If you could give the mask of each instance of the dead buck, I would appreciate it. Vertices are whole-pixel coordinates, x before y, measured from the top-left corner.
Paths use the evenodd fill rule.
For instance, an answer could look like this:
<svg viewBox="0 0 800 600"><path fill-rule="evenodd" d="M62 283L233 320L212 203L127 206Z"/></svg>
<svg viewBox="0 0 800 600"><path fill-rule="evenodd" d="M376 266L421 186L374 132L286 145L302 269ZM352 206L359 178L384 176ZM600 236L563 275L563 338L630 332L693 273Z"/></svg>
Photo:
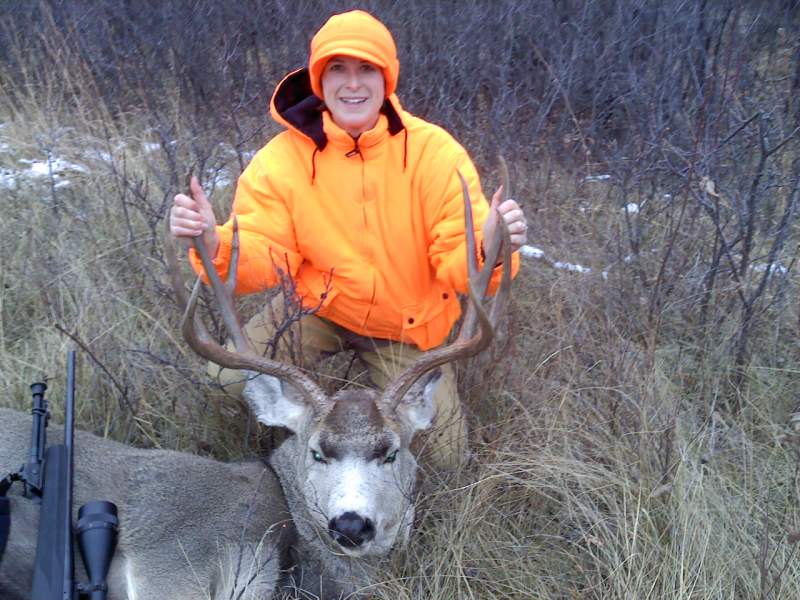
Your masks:
<svg viewBox="0 0 800 600"><path fill-rule="evenodd" d="M80 506L92 499L105 498L118 505L121 523L117 548L107 579L109 600L199 600L204 598L254 600L270 597L279 581L281 554L291 542L284 538L292 532L279 482L270 468L260 462L227 464L186 453L163 450L134 448L76 430L74 449L74 506ZM21 488L11 488L12 527L0 568L0 599L5 600L30 600L40 506L21 496ZM16 471L27 455L30 441L31 414L0 408L0 474ZM62 428L48 427L48 441L61 444ZM87 580L80 570L76 579Z"/></svg>
<svg viewBox="0 0 800 600"><path fill-rule="evenodd" d="M244 395L258 420L265 425L286 428L293 433L273 452L270 462L280 479L299 538L294 552L299 564L299 587L308 592L324 598L350 594L370 581L380 559L406 540L414 517L413 493L416 480L417 463L409 447L415 433L432 426L436 409L432 400L441 365L477 354L489 346L510 289L510 244L504 223L500 218L494 239L486 241L484 269L478 269L470 200L466 183L460 173L465 207L470 300L458 338L451 344L427 353L393 380L382 392L374 389L345 389L329 397L307 374L295 366L271 360L256 353L240 325L233 301L238 253L238 236L235 220L232 258L226 283L221 282L201 242L194 244L202 259L235 351L214 342L195 314L198 285L187 302L182 334L196 353L222 367L249 372ZM504 275L490 316L481 305L502 247ZM176 293L186 295L173 260L171 270Z"/></svg>
<svg viewBox="0 0 800 600"><path fill-rule="evenodd" d="M269 598L279 586L279 557L290 550L298 567L288 585L322 598L341 598L369 584L381 559L406 540L414 517L413 494L418 464L408 447L416 432L432 426L435 413L432 398L440 365L479 353L492 342L494 328L510 289L510 269L505 267L499 293L489 316L481 304L502 246L504 266L510 264L508 233L501 221L494 239L486 241L485 267L478 271L469 193L462 177L471 299L458 337L451 345L429 352L390 383L384 391L350 388L329 396L299 368L258 356L241 328L233 304L239 236L234 234L234 248L227 283L222 284L205 256L206 269L236 352L215 343L195 313L198 285L188 300L171 242L166 245L169 268L177 296L187 305L181 328L188 343L199 355L224 367L252 372L244 393L258 420L266 425L286 427L293 433L271 454L272 471L261 462L226 464L178 452L135 449L82 432L75 432L75 506L100 496L119 506L120 538L108 578L109 600ZM5 600L29 599L39 508L27 499L12 495L13 528L0 569L0 596ZM0 408L0 474L17 469L29 443L30 417L23 413ZM286 503L299 536L293 543L291 527L286 527ZM204 255L202 242L194 245Z"/></svg>

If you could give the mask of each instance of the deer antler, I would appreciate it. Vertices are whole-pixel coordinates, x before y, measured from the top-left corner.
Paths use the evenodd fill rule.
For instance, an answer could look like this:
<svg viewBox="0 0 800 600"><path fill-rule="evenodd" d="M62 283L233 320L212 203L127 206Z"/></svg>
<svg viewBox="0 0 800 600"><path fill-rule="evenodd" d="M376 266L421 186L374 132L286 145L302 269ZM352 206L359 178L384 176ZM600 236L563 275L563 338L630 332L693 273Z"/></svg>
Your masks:
<svg viewBox="0 0 800 600"><path fill-rule="evenodd" d="M469 285L469 303L457 338L451 344L426 353L385 388L380 404L394 411L415 381L427 372L438 366L460 359L476 355L490 345L501 312L509 296L511 279L511 257L509 233L504 221L498 214L498 226L492 239L484 241L484 264L482 269L478 269L471 203L467 184L461 173L456 171L461 182L463 196ZM503 252L502 264L503 270L500 286L491 313L487 315L482 303L501 248ZM476 320L478 325L477 331L473 332ZM505 177L507 187L507 169Z"/></svg>
<svg viewBox="0 0 800 600"><path fill-rule="evenodd" d="M194 247L200 257L217 301L228 333L234 343L236 351L231 351L214 341L195 311L200 287L200 277L195 283L191 296L187 297L179 271L172 235L167 231L165 246L165 255L174 290L180 302L186 307L181 322L182 332L189 346L200 356L223 367L231 369L244 369L273 376L291 383L299 389L308 403L319 409L330 405L331 401L321 388L307 375L296 366L268 359L256 353L240 324L233 300L239 252L238 224L234 215L231 258L226 283L222 282L214 267L203 242L199 237L193 239Z"/></svg>

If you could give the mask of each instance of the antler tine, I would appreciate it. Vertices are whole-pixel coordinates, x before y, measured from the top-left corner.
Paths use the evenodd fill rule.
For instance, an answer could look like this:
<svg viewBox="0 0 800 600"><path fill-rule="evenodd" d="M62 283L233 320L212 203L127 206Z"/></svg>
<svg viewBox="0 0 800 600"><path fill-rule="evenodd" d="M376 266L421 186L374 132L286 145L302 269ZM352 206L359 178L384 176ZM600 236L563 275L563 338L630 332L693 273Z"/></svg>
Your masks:
<svg viewBox="0 0 800 600"><path fill-rule="evenodd" d="M499 321L500 316L507 303L510 294L511 280L511 249L510 232L505 222L501 218L500 223L500 230L502 234L502 250L503 254L502 263L503 267L500 284L497 293L495 294L494 301L489 318L492 324L496 325Z"/></svg>
<svg viewBox="0 0 800 600"><path fill-rule="evenodd" d="M471 204L468 188L466 182L460 172L457 172L462 184L462 189L465 205L465 222L470 225L466 227L467 233L468 269L470 282L475 287L480 304L484 300L486 291L499 255L503 238L502 230L503 219L497 214L498 227L493 238L483 240L484 260L484 267L478 271L477 262L477 253L475 249L475 244ZM459 340L465 339L473 335L476 329L476 323L478 316L475 303L470 302L467 307L466 313L462 321L462 326L459 332Z"/></svg>
<svg viewBox="0 0 800 600"><path fill-rule="evenodd" d="M179 271L178 263L172 236L169 230L169 224L166 220L166 229L164 251L172 286L180 305L184 306L184 312L181 318L180 325L182 331L189 344L193 349L199 346L211 343L211 337L205 327L195 314L194 309L201 282L200 277L196 279L191 296L187 296ZM194 321L194 327L186 325Z"/></svg>
<svg viewBox="0 0 800 600"><path fill-rule="evenodd" d="M231 256L230 256L228 272L225 284L225 295L231 299L231 305L234 306L233 301L235 294L235 290L237 278L240 247L239 240L239 233L238 220L235 214L233 214L232 229L233 233L232 240ZM197 242L197 237L194 241ZM205 268L205 262L203 262ZM236 321L238 325L238 319Z"/></svg>
<svg viewBox="0 0 800 600"><path fill-rule="evenodd" d="M458 169L456 172L459 178L462 190L462 197L464 201L464 214L467 257L468 281L472 282L478 280L478 269L476 243L474 233L474 223L470 196L467 182Z"/></svg>
<svg viewBox="0 0 800 600"><path fill-rule="evenodd" d="M254 354L252 345L240 326L233 299L233 291L235 287L235 277L238 265L239 244L238 237L238 223L234 215L233 226L233 240L229 272L225 285L221 280L212 262L207 249L200 236L192 238L192 245L200 258L219 306L223 321L237 351L241 353Z"/></svg>
<svg viewBox="0 0 800 600"><path fill-rule="evenodd" d="M510 295L511 275L511 251L510 232L502 218L502 248L503 254L502 263L504 266L500 286L496 295L491 314L491 319L493 323L497 323L501 312L505 306ZM504 158L501 153L498 158L503 189L503 195L506 199L512 197L509 169Z"/></svg>
<svg viewBox="0 0 800 600"><path fill-rule="evenodd" d="M502 155L498 155L498 160L500 167L500 175L503 188L503 194L506 199L512 197L510 182L510 176L508 167L506 161Z"/></svg>
<svg viewBox="0 0 800 600"><path fill-rule="evenodd" d="M199 290L199 277L191 296L187 299L179 271L171 234L167 233L165 252L174 290L179 299L186 307L181 324L182 333L188 344L198 355L223 367L231 369L243 369L274 376L295 385L302 393L305 400L315 407L321 408L330 405L330 399L313 380L296 366L268 359L257 354L240 325L233 301L233 294L239 251L238 226L234 217L231 259L227 282L223 284L212 263L205 246L198 237L192 241L200 257L218 303L228 332L233 340L236 351L231 351L214 341L196 313L197 298Z"/></svg>
<svg viewBox="0 0 800 600"><path fill-rule="evenodd" d="M477 267L477 257L470 196L464 177L457 170L462 186L462 192L464 201L467 259L469 278L469 303L458 337L452 344L426 353L419 360L404 371L383 391L382 403L395 410L405 394L419 377L436 367L458 359L476 355L490 345L494 337L494 329L510 289L511 275L510 243L508 229L503 219L498 217L498 227L492 240L484 240L485 264L480 271ZM487 313L482 303L502 244L503 250L503 273L500 288L490 317ZM478 324L478 330L473 334L475 320Z"/></svg>
<svg viewBox="0 0 800 600"><path fill-rule="evenodd" d="M501 224L502 242L501 246L503 255L502 259L503 269L500 285L493 304L490 317L491 323L498 323L500 315L505 306L510 295L511 275L511 250L510 233L503 219L498 219ZM498 154L498 160L504 200L512 196L511 192L510 175L508 166L502 154ZM490 252L494 252L494 242L499 236L491 242L493 242ZM487 264L495 264L494 262L490 262L487 254ZM496 261L496 256L491 261Z"/></svg>

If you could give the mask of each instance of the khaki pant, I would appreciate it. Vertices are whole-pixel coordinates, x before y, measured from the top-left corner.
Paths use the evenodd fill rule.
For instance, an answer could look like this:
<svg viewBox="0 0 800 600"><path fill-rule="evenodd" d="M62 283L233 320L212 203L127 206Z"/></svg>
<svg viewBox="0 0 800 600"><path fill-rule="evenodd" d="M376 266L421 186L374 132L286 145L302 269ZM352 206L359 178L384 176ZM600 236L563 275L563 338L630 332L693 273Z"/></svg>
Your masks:
<svg viewBox="0 0 800 600"><path fill-rule="evenodd" d="M377 388L382 389L395 377L424 353L408 344L362 337L315 315L304 315L281 337L275 356L276 360L295 363L312 368L324 356L347 350L355 350L367 367L370 379ZM467 429L457 391L455 374L451 364L441 366L442 374L434 393L436 414L433 426L429 431L417 436L415 449L423 464L439 470L455 469L464 464L467 450ZM279 293L262 312L254 316L245 326L245 331L258 352L264 353L275 335L276 329L284 320L284 298ZM231 394L241 395L246 380L239 371L222 368L211 362L207 371Z"/></svg>

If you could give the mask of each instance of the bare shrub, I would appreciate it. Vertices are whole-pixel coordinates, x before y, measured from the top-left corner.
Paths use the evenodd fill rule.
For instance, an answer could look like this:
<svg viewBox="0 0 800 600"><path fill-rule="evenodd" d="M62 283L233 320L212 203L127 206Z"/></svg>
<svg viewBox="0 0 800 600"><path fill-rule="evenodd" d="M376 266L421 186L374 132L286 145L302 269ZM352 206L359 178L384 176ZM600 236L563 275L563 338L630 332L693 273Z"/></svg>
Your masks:
<svg viewBox="0 0 800 600"><path fill-rule="evenodd" d="M797 274L800 125L800 4L794 0L743 2L728 0L493 2L371 0L360 4L386 22L395 35L402 63L399 96L409 110L450 129L475 156L487 190L495 187L496 154L509 158L515 196L523 202L531 224L531 240L551 261L524 260L508 337L492 369L467 364L460 381L472 420L474 462L449 482L434 478L424 490L416 537L373 593L384 598L667 598L794 597L800 588L795 552L799 518L796 435L787 422L797 411L800 317ZM201 177L220 218L227 216L236 177L255 150L278 129L266 114L270 93L286 70L303 65L311 35L333 11L352 9L352 2L329 2L55 2L11 0L0 4L0 168L4 199L0 237L0 402L22 408L28 398L27 384L47 373L55 398L62 392L64 346L79 345L86 355L79 374L79 420L83 426L130 443L182 448L229 458L270 444L247 424L246 409L219 390L177 337L178 310L168 294L159 240L164 212L191 167ZM265 300L251 297L245 304L254 312Z"/></svg>

